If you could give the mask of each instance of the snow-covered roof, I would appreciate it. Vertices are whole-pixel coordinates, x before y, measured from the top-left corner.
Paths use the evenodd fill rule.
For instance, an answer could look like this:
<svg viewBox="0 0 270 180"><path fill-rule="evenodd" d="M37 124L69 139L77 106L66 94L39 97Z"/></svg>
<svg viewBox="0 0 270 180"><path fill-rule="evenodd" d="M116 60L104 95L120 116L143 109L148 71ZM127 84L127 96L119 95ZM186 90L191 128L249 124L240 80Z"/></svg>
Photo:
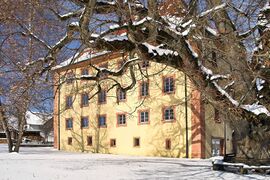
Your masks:
<svg viewBox="0 0 270 180"><path fill-rule="evenodd" d="M82 53L77 53L72 57L65 61L54 67L53 70L54 70L67 66L71 64L75 64L83 61L89 60L96 57L104 55L110 53L110 51L104 51L96 52L92 52L92 51L88 49L89 50L86 50Z"/></svg>
<svg viewBox="0 0 270 180"><path fill-rule="evenodd" d="M39 113L33 113L29 111L27 111L26 114L26 120L27 124L34 125L43 125L49 117L48 115Z"/></svg>

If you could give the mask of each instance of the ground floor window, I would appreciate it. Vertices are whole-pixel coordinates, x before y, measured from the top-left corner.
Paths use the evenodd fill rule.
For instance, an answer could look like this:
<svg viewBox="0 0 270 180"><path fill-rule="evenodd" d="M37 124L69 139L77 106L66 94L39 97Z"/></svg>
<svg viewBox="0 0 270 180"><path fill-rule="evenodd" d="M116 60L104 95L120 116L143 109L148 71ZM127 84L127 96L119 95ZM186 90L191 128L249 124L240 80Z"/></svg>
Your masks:
<svg viewBox="0 0 270 180"><path fill-rule="evenodd" d="M72 145L72 137L68 137L68 145Z"/></svg>
<svg viewBox="0 0 270 180"><path fill-rule="evenodd" d="M88 146L92 146L93 142L92 140L92 136L88 136L87 139L87 144Z"/></svg>
<svg viewBox="0 0 270 180"><path fill-rule="evenodd" d="M165 149L170 150L171 148L171 139L166 139L165 142Z"/></svg>
<svg viewBox="0 0 270 180"><path fill-rule="evenodd" d="M116 139L110 139L110 147L116 147Z"/></svg>
<svg viewBox="0 0 270 180"><path fill-rule="evenodd" d="M0 133L0 138L6 138L6 134L4 133Z"/></svg>
<svg viewBox="0 0 270 180"><path fill-rule="evenodd" d="M135 147L139 147L140 145L140 138L136 137L135 139L134 137L133 143L134 148Z"/></svg>

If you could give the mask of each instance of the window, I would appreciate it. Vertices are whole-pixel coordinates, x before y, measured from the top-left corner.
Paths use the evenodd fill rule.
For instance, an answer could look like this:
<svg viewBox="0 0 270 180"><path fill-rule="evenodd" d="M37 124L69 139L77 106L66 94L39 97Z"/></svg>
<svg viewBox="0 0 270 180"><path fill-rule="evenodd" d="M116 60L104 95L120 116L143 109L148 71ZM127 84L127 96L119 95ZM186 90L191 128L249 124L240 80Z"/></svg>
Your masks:
<svg viewBox="0 0 270 180"><path fill-rule="evenodd" d="M72 108L73 102L72 96L67 96L66 99L66 109L68 109Z"/></svg>
<svg viewBox="0 0 270 180"><path fill-rule="evenodd" d="M142 82L141 84L140 93L141 97L148 96L149 94L149 83L147 82Z"/></svg>
<svg viewBox="0 0 270 180"><path fill-rule="evenodd" d="M68 118L67 120L66 118L66 129L72 129L73 127L73 119L72 118Z"/></svg>
<svg viewBox="0 0 270 180"><path fill-rule="evenodd" d="M87 93L85 93L81 95L81 106L84 107L89 105L89 97Z"/></svg>
<svg viewBox="0 0 270 180"><path fill-rule="evenodd" d="M88 68L83 68L81 71L81 75L89 75L89 71Z"/></svg>
<svg viewBox="0 0 270 180"><path fill-rule="evenodd" d="M171 148L171 139L166 139L165 142L165 149L170 150Z"/></svg>
<svg viewBox="0 0 270 180"><path fill-rule="evenodd" d="M68 137L68 145L72 145L72 137Z"/></svg>
<svg viewBox="0 0 270 180"><path fill-rule="evenodd" d="M167 78L163 78L163 84L164 88L163 86L163 92L166 93L173 93L174 91L174 78L172 77L165 77Z"/></svg>
<svg viewBox="0 0 270 180"><path fill-rule="evenodd" d="M116 139L110 139L110 147L116 147Z"/></svg>
<svg viewBox="0 0 270 180"><path fill-rule="evenodd" d="M73 72L70 72L66 74L66 82L67 84L71 84L73 82L74 78L75 77Z"/></svg>
<svg viewBox="0 0 270 180"><path fill-rule="evenodd" d="M126 115L124 114L118 114L117 117L117 124L120 125L126 125Z"/></svg>
<svg viewBox="0 0 270 180"><path fill-rule="evenodd" d="M117 100L118 102L123 101L127 100L126 99L126 92L124 91L120 88L118 88L117 91Z"/></svg>
<svg viewBox="0 0 270 180"><path fill-rule="evenodd" d="M162 118L166 121L170 121L174 120L174 108L172 107L166 107L165 109L164 107L163 114L164 117Z"/></svg>
<svg viewBox="0 0 270 180"><path fill-rule="evenodd" d="M212 138L212 156L222 156L224 153L224 139L220 138Z"/></svg>
<svg viewBox="0 0 270 180"><path fill-rule="evenodd" d="M88 146L92 146L93 145L92 136L87 136L87 144Z"/></svg>
<svg viewBox="0 0 270 180"><path fill-rule="evenodd" d="M141 124L145 124L149 123L149 112L147 111L140 111L139 114L139 123Z"/></svg>
<svg viewBox="0 0 270 180"><path fill-rule="evenodd" d="M141 68L145 68L149 67L150 64L148 60L143 60L141 64Z"/></svg>
<svg viewBox="0 0 270 180"><path fill-rule="evenodd" d="M139 147L140 145L140 138L134 138L133 143L134 148L135 147Z"/></svg>
<svg viewBox="0 0 270 180"><path fill-rule="evenodd" d="M108 63L105 63L99 66L99 68L103 69L101 68L105 69L108 69ZM100 76L100 78L105 78L109 75L106 73L101 73Z"/></svg>
<svg viewBox="0 0 270 180"><path fill-rule="evenodd" d="M103 104L106 103L106 91L105 90L101 90L98 94L98 102L99 104Z"/></svg>
<svg viewBox="0 0 270 180"><path fill-rule="evenodd" d="M82 117L81 120L81 128L88 128L89 124L89 122L88 117Z"/></svg>
<svg viewBox="0 0 270 180"><path fill-rule="evenodd" d="M106 127L106 115L102 115L98 116L98 123L99 127Z"/></svg>

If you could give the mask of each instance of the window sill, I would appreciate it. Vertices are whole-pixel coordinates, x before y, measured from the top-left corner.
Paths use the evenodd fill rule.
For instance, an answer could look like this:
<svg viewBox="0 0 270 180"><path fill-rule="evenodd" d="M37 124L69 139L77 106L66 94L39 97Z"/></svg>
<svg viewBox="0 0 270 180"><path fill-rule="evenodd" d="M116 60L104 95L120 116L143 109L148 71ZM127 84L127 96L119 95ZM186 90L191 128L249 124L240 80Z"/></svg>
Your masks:
<svg viewBox="0 0 270 180"><path fill-rule="evenodd" d="M173 119L169 119L167 120L163 119L163 123L173 123L177 120Z"/></svg>
<svg viewBox="0 0 270 180"><path fill-rule="evenodd" d="M170 91L166 92L163 92L164 96L165 95L175 94L175 91Z"/></svg>
<svg viewBox="0 0 270 180"><path fill-rule="evenodd" d="M149 125L151 123L149 122L139 122L139 125Z"/></svg>
<svg viewBox="0 0 270 180"><path fill-rule="evenodd" d="M98 127L100 128L107 128L107 125L102 125L100 126Z"/></svg>
<svg viewBox="0 0 270 180"><path fill-rule="evenodd" d="M128 125L126 124L117 124L117 127L126 127Z"/></svg>

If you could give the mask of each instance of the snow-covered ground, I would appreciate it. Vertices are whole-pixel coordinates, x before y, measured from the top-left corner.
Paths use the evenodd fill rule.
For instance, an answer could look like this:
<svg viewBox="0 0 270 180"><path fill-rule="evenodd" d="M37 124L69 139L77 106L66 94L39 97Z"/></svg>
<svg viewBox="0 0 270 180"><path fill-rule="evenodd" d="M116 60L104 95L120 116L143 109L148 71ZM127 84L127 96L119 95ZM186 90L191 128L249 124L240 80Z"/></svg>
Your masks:
<svg viewBox="0 0 270 180"><path fill-rule="evenodd" d="M125 156L115 155L97 154L75 153L60 152L52 148L42 147L35 148L25 147L21 147L21 153L17 154L15 153L7 154L7 146L3 145L0 145L0 180L29 180L34 179L55 180L59 179L68 180L84 180L89 179L98 180L107 179L105 180L118 179L191 179L195 180L200 179L211 179L215 180L222 179L235 179L239 180L244 179L270 179L270 176L265 176L256 174L242 175L228 172L214 171L211 170L211 160L187 159L166 158L144 157Z"/></svg>

